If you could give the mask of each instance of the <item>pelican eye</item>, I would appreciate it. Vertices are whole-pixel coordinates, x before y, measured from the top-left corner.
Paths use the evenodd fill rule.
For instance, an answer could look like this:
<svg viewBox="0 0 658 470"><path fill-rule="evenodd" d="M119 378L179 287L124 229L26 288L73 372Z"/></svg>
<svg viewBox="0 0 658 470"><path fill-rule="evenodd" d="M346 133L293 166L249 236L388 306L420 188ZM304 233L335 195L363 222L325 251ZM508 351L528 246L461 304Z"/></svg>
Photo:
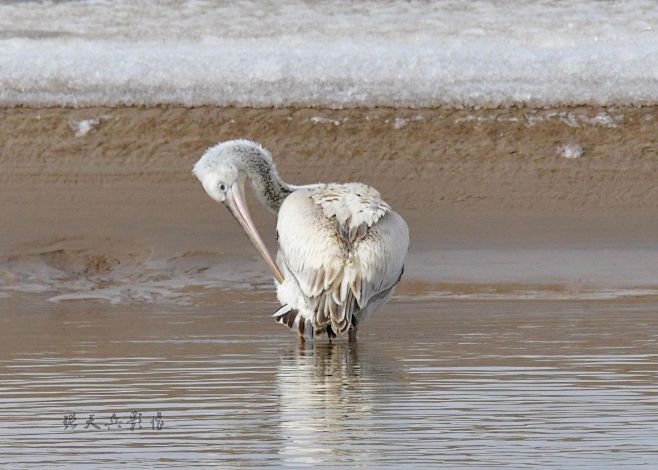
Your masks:
<svg viewBox="0 0 658 470"><path fill-rule="evenodd" d="M219 186L219 190L222 192L226 192L227 190L227 185L224 183L220 183Z"/></svg>

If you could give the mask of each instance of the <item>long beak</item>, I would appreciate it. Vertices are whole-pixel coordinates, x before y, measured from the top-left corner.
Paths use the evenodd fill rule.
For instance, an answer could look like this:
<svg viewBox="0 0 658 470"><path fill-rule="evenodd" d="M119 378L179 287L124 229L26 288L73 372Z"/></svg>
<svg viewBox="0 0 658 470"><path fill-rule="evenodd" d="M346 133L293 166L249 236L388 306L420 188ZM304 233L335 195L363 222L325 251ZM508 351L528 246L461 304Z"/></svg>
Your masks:
<svg viewBox="0 0 658 470"><path fill-rule="evenodd" d="M259 234L249 213L246 203L243 198L240 187L236 181L231 187L226 200L230 211L243 228L250 239L265 261L272 271L275 277L279 283L283 283L284 277L276 264Z"/></svg>

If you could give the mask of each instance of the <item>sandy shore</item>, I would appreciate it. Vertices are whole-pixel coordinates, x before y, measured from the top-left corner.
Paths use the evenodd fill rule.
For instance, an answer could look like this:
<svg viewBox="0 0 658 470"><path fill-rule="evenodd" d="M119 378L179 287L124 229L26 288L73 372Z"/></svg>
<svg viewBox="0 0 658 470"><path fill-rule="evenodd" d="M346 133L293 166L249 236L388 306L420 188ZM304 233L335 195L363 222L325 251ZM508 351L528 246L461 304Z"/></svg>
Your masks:
<svg viewBox="0 0 658 470"><path fill-rule="evenodd" d="M190 167L204 149L220 140L248 136L270 148L285 178L302 183L320 180L356 180L374 184L400 209L427 209L465 207L548 209L599 208L656 208L658 164L658 107L631 108L568 108L548 110L524 109L486 110L312 109L164 108L2 109L0 132L3 206L12 192L17 200L24 200L23 187L41 183L66 187L69 193L91 194L84 185L127 187L134 191L138 186L175 184L180 191L194 190L195 181L188 176ZM558 158L561 145L578 145L584 150L581 158ZM47 198L55 189L40 188L32 195ZM95 118L98 123L78 123Z"/></svg>
<svg viewBox="0 0 658 470"><path fill-rule="evenodd" d="M522 285L530 293L540 285L565 293L586 293L588 286L650 288L658 284L656 236L658 226L658 107L467 110L433 109L267 109L158 107L154 108L10 108L0 109L0 218L2 222L0 287L16 289L90 291L122 279L140 283L147 270L151 289L143 298L157 297L153 289L193 284L233 287L269 285L269 278L237 227L223 209L212 204L189 170L206 147L225 139L248 137L271 149L283 178L296 183L355 180L373 184L410 223L413 241L407 280L414 281L400 292L472 291L471 284L488 285L486 292L506 292L508 284ZM273 218L251 203L264 235L273 245Z"/></svg>

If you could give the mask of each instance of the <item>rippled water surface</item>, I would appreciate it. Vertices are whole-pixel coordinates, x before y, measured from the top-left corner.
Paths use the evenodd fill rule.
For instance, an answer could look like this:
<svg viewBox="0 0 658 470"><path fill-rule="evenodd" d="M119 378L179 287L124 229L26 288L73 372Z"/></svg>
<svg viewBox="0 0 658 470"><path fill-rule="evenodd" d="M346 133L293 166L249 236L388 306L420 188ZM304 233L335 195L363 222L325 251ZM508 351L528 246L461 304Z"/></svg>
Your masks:
<svg viewBox="0 0 658 470"><path fill-rule="evenodd" d="M487 468L495 467L612 468L658 465L658 318L655 306L648 302L594 302L484 301L393 302L364 325L357 344L319 342L302 346L268 315L276 305L258 300L240 302L219 296L191 307L113 306L91 302L53 304L0 298L2 341L0 345L0 461L14 468L55 466L158 467L256 467L319 466Z"/></svg>

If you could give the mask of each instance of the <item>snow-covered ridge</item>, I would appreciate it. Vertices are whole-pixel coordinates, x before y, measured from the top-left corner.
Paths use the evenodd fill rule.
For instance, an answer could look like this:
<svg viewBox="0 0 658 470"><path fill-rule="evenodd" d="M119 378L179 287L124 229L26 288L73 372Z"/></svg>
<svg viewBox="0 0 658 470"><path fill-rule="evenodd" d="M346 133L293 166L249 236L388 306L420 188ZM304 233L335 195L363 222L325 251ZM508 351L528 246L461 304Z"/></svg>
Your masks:
<svg viewBox="0 0 658 470"><path fill-rule="evenodd" d="M353 106L370 105L426 107L439 105L472 106L583 104L658 104L658 9L652 0L558 2L554 1L481 1L409 2L401 0L356 3L341 1L310 3L285 0L228 2L177 1L3 2L0 6L0 105L33 105L204 104L258 106L287 105Z"/></svg>

